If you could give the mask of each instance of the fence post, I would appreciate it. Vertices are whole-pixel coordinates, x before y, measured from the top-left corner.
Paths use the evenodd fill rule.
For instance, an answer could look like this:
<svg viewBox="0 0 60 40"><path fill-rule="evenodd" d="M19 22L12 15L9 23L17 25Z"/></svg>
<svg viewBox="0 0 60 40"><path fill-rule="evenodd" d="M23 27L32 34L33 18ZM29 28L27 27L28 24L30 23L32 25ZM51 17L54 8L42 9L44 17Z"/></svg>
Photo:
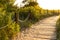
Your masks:
<svg viewBox="0 0 60 40"><path fill-rule="evenodd" d="M47 10L47 15L48 13L48 8Z"/></svg>
<svg viewBox="0 0 60 40"><path fill-rule="evenodd" d="M59 13L59 8L58 10L58 15Z"/></svg>
<svg viewBox="0 0 60 40"><path fill-rule="evenodd" d="M18 23L19 15L16 11L15 16L15 22Z"/></svg>

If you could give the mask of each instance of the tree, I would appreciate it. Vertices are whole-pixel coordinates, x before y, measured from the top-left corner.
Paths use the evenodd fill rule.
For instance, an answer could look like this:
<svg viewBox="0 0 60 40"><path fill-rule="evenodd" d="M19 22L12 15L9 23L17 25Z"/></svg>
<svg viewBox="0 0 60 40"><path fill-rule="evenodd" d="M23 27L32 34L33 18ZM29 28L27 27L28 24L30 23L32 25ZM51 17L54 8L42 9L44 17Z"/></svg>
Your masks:
<svg viewBox="0 0 60 40"><path fill-rule="evenodd" d="M37 0L24 0L23 3L28 3L24 6L33 6L38 5Z"/></svg>

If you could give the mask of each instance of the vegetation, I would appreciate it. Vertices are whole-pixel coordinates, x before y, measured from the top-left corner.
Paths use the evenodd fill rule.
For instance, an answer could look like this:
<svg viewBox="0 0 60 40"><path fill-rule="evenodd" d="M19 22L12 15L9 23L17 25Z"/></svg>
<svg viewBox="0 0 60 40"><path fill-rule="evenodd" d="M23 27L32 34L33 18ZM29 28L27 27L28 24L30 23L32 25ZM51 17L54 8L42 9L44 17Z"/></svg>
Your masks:
<svg viewBox="0 0 60 40"><path fill-rule="evenodd" d="M11 39L13 36L14 35L18 33L20 29L20 25L19 25L15 22L13 16L14 18L14 14L15 12L13 11L16 11L16 7L12 7L14 6L12 5L14 2L14 0L0 0L0 40L11 40Z"/></svg>
<svg viewBox="0 0 60 40"><path fill-rule="evenodd" d="M60 18L59 18L56 23L57 33L57 40L60 40Z"/></svg>
<svg viewBox="0 0 60 40"><path fill-rule="evenodd" d="M30 27L34 23L40 20L39 19L42 19L46 17L48 17L53 15L56 15L56 13L53 13L52 11L45 10L39 7L38 3L36 2L36 0L35 1L34 0L33 1L31 0L29 1L29 0L24 0L23 3L27 2L27 4L26 5L24 5L24 7L18 8L19 7L13 6L13 4L15 0L0 0L0 40L10 40L15 34L17 34L19 31L21 31L21 28L26 28L26 27ZM29 16L28 16L29 15ZM28 17L28 18L27 17ZM26 18L27 18L27 19ZM26 20L25 20L26 19Z"/></svg>
<svg viewBox="0 0 60 40"><path fill-rule="evenodd" d="M31 24L35 23L41 19L55 15L58 15L60 13L56 13L55 11L55 13L48 10L43 10L45 9L40 8L38 4L36 5L37 4L33 5L32 6L29 2L29 4L26 4L23 8L22 6L19 10L19 17L22 21L23 20L30 14L29 18L28 18L25 22L21 23L25 25L21 27L23 28L26 27L30 27L31 25Z"/></svg>

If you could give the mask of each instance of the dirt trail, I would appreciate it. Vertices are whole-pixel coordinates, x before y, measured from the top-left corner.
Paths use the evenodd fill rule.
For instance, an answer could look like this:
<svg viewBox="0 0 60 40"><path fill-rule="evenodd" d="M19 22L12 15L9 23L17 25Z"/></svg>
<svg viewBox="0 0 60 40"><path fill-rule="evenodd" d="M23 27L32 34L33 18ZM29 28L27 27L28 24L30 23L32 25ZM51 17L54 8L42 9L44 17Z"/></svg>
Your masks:
<svg viewBox="0 0 60 40"><path fill-rule="evenodd" d="M58 18L58 16L51 16L53 17L46 18L42 20L41 20L35 24L32 25L31 28L27 29L24 31L22 31L20 37L19 36L17 40L56 40L56 25L55 27L56 23L56 22Z"/></svg>

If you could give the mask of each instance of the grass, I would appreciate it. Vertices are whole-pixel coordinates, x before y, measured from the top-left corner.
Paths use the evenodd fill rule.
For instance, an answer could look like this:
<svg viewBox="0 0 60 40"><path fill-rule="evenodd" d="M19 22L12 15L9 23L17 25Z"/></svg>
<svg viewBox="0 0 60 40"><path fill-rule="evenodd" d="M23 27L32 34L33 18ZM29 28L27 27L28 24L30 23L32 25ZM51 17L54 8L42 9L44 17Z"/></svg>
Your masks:
<svg viewBox="0 0 60 40"><path fill-rule="evenodd" d="M60 40L60 18L59 18L56 23L57 33L56 31L57 37L56 35L57 39L58 40Z"/></svg>

